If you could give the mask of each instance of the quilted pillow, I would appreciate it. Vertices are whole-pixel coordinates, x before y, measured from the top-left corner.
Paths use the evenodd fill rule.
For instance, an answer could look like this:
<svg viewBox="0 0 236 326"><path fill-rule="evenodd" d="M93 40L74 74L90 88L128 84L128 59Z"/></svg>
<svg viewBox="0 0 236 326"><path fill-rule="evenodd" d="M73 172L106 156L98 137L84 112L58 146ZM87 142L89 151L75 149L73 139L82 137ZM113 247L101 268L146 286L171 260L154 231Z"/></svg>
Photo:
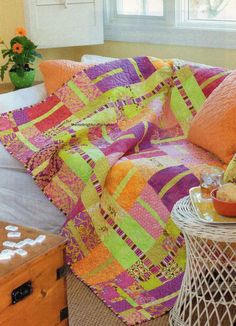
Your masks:
<svg viewBox="0 0 236 326"><path fill-rule="evenodd" d="M193 143L213 153L226 163L230 161L236 151L236 71L234 71L215 89L205 102L200 111L195 117L191 124L188 139Z"/></svg>
<svg viewBox="0 0 236 326"><path fill-rule="evenodd" d="M92 66L90 63L90 65L85 63L77 62L69 60L45 60L47 61L42 61L39 66L41 73L42 73L45 84L46 89L48 94L52 94L53 93L65 83L74 75L78 72L88 67Z"/></svg>

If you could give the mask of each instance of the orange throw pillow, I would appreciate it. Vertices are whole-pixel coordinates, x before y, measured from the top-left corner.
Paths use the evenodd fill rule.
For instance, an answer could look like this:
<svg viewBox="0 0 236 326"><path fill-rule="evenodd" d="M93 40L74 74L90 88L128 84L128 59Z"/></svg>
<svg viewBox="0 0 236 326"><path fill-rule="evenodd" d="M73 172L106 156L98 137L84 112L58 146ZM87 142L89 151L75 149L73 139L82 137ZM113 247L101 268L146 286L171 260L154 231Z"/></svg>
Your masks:
<svg viewBox="0 0 236 326"><path fill-rule="evenodd" d="M236 151L236 71L234 71L214 90L204 103L201 109L194 118L191 124L188 136L189 141L211 152L217 156L223 161L227 163L231 160Z"/></svg>
<svg viewBox="0 0 236 326"><path fill-rule="evenodd" d="M77 62L69 60L45 60L47 61L42 61L39 66L44 79L46 89L48 94L50 94L54 92L70 79L74 75L78 72L82 70L91 66L93 66L91 64L87 64L79 62Z"/></svg>

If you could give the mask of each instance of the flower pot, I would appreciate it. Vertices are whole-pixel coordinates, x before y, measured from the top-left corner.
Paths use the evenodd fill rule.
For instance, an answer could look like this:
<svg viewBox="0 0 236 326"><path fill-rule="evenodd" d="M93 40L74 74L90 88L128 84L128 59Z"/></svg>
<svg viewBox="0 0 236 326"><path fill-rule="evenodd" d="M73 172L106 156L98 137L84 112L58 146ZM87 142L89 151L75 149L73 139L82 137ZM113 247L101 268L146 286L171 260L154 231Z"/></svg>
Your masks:
<svg viewBox="0 0 236 326"><path fill-rule="evenodd" d="M24 75L23 76L19 76L16 72L12 71L9 72L10 79L12 83L15 87L15 89L25 88L28 87L32 86L32 85L34 81L35 75L35 71L36 70L32 69L28 71L24 71Z"/></svg>

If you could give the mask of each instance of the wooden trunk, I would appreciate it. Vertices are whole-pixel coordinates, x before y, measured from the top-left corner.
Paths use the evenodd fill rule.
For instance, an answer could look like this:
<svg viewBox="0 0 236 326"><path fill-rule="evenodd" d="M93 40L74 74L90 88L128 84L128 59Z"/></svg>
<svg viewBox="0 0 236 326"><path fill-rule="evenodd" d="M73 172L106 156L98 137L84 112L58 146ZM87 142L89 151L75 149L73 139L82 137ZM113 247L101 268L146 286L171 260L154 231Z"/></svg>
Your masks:
<svg viewBox="0 0 236 326"><path fill-rule="evenodd" d="M68 325L67 318L67 306L65 276L62 268L64 265L64 257L63 250L65 242L64 238L37 230L19 226L19 230L22 234L20 239L8 239L5 227L8 223L0 222L0 251L7 248L3 247L3 241L11 241L18 242L24 239L29 238L35 239L40 234L45 234L46 238L43 243L32 246L28 245L22 248L28 252L27 256L23 257L16 254L8 261L0 261L0 326L6 326L20 325L29 326L41 326ZM14 296L21 300L14 304Z"/></svg>

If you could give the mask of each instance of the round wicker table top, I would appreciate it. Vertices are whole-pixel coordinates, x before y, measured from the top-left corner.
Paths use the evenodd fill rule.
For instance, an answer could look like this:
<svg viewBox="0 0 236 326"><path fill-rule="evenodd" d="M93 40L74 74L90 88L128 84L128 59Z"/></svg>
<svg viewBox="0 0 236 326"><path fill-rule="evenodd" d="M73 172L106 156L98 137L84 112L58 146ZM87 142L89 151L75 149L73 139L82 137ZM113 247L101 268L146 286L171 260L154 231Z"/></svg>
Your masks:
<svg viewBox="0 0 236 326"><path fill-rule="evenodd" d="M172 212L172 217L176 225L183 231L190 235L194 235L200 237L218 241L223 241L227 240L227 242L236 242L236 224L230 223L203 222L203 221L199 219L192 204L189 196L187 196L177 202L174 206Z"/></svg>

